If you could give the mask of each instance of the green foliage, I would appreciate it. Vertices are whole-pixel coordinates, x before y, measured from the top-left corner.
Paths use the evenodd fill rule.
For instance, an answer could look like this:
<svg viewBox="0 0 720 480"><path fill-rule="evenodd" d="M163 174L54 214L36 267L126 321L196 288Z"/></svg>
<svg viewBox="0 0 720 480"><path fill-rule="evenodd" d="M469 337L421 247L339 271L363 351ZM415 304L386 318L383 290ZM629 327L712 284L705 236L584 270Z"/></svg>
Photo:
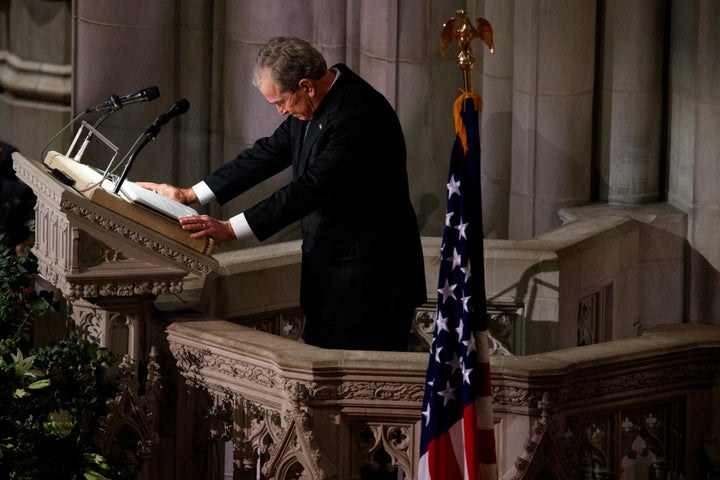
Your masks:
<svg viewBox="0 0 720 480"><path fill-rule="evenodd" d="M37 272L37 260L28 246L23 256L16 256L14 246L7 245L6 235L0 231L0 340L0 353L4 354L9 347L16 346L20 342L29 343L29 329L32 318L38 318L45 314L51 307L52 296L49 292L38 293L32 288L33 282L32 275Z"/></svg>
<svg viewBox="0 0 720 480"><path fill-rule="evenodd" d="M29 249L19 258L11 247L0 247L0 479L44 480L116 480L133 478L124 466L114 464L101 455L96 436L100 427L100 421L107 412L107 400L114 397L116 386L111 380L110 370L116 363L115 357L107 350L87 340L76 330L71 330L65 338L53 345L32 350L30 332L33 321L45 314L52 308L51 297L32 290L32 279L37 270L37 260ZM0 245L5 244L4 237L0 232Z"/></svg>

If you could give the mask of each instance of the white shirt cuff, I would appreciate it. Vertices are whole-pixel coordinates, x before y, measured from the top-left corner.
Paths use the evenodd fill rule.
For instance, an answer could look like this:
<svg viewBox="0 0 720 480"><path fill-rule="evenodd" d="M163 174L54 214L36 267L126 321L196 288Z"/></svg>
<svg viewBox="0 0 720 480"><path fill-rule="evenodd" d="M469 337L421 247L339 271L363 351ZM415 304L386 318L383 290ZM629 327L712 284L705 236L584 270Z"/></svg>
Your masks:
<svg viewBox="0 0 720 480"><path fill-rule="evenodd" d="M192 187L197 197L199 202L203 205L207 204L215 200L215 196L212 191L204 181L201 181Z"/></svg>
<svg viewBox="0 0 720 480"><path fill-rule="evenodd" d="M232 228L236 235L237 239L242 239L255 236L251 229L243 213L234 216L229 219Z"/></svg>

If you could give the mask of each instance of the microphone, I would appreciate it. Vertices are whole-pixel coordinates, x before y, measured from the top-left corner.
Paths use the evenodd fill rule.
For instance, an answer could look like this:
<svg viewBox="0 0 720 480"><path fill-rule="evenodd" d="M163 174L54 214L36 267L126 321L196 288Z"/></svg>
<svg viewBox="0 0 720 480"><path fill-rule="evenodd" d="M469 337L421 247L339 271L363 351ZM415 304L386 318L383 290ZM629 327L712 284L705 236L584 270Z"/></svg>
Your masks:
<svg viewBox="0 0 720 480"><path fill-rule="evenodd" d="M129 158L122 173L115 184L113 193L118 194L137 156L144 147L157 136L162 126L169 122L173 118L183 114L189 110L189 103L187 99L179 100L165 113L156 118L153 122L145 131L142 135L143 139L137 145L129 154Z"/></svg>
<svg viewBox="0 0 720 480"><path fill-rule="evenodd" d="M152 86L154 87L148 87L135 93L126 95L121 97L114 94L105 102L87 108L84 113L90 113L105 110L115 111L126 105L134 103L153 100L159 97L159 88Z"/></svg>
<svg viewBox="0 0 720 480"><path fill-rule="evenodd" d="M157 117L150 126L146 129L145 134L150 135L157 135L161 127L167 123L173 118L187 112L190 106L187 99L180 99L167 112Z"/></svg>
<svg viewBox="0 0 720 480"><path fill-rule="evenodd" d="M94 127L98 128L101 123L111 115L124 106L124 105L143 101L150 101L159 97L159 89L153 86L141 90L133 94L126 95L122 97L113 94L106 102L87 108L83 114L106 110L100 118L95 122ZM74 157L75 161L80 161L92 137L92 132L89 132L80 148Z"/></svg>

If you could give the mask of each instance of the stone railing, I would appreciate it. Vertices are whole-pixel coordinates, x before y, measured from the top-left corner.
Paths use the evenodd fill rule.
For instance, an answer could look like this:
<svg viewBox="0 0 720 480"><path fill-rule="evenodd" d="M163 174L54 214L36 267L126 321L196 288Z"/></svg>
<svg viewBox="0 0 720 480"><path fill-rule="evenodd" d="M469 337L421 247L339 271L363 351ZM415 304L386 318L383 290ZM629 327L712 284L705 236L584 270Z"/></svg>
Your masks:
<svg viewBox="0 0 720 480"><path fill-rule="evenodd" d="M654 478L659 479L702 478L707 464L703 441L710 441L719 419L714 395L720 374L720 327L692 324L655 327L639 337L524 357L503 356L491 358L493 401L499 469L502 479ZM187 383L210 393L215 417L233 443L235 478L268 478L359 479L366 469L402 470L408 480L416 478L422 397L428 354L420 352L377 352L325 350L225 321L178 318L168 329L170 348Z"/></svg>
<svg viewBox="0 0 720 480"><path fill-rule="evenodd" d="M380 450L392 459L392 464L407 472L414 471L418 436L417 423L423 394L424 372L427 360L426 353L375 352L320 349L271 334L224 321L183 322L179 319L168 328L170 347L181 373L190 384L210 392L215 412L224 423L226 436L233 439L236 478L254 478L258 467L266 478L344 478L357 478L361 469L371 464ZM304 470L310 477L296 477Z"/></svg>
<svg viewBox="0 0 720 480"><path fill-rule="evenodd" d="M539 478L543 472L552 478L697 478L714 453L712 439L720 430L720 417L713 415L713 386L718 384L718 327L683 324L684 216L662 204L633 208L578 208L562 212L567 225L540 237L524 241L486 240L484 255L488 308L491 319L494 408L499 467L503 480ZM187 382L210 393L217 424L210 427L234 443L235 478L295 478L303 471L313 478L370 479L365 470L402 469L408 480L415 477L420 406L427 359L426 347L432 333L440 238L423 238L429 303L418 310L414 326L418 339L406 353L324 351L297 342L305 321L298 306L300 249L299 241L215 254L219 267L183 293L155 304L165 314L172 354ZM174 312L194 309L202 313L184 318Z"/></svg>
<svg viewBox="0 0 720 480"><path fill-rule="evenodd" d="M503 479L557 478L562 479L676 479L707 478L708 458L715 456L712 437L718 433L717 388L720 376L720 327L700 324L658 325L637 337L523 357L493 357L491 361L498 455Z"/></svg>

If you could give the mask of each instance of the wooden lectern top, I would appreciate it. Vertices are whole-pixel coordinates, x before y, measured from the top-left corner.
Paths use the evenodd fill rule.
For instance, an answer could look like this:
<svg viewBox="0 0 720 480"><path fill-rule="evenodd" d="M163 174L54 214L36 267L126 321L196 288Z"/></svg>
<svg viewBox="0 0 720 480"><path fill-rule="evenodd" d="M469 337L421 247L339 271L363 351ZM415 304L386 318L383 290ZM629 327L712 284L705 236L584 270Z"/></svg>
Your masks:
<svg viewBox="0 0 720 480"><path fill-rule="evenodd" d="M107 180L102 181L102 175L91 167L74 160L60 153L51 151L47 155L44 163L59 182L64 183L89 200L117 213L199 252L208 255L212 252L214 244L213 239L208 237L198 238L191 238L189 233L182 229L181 225L176 220L112 192L113 184Z"/></svg>

